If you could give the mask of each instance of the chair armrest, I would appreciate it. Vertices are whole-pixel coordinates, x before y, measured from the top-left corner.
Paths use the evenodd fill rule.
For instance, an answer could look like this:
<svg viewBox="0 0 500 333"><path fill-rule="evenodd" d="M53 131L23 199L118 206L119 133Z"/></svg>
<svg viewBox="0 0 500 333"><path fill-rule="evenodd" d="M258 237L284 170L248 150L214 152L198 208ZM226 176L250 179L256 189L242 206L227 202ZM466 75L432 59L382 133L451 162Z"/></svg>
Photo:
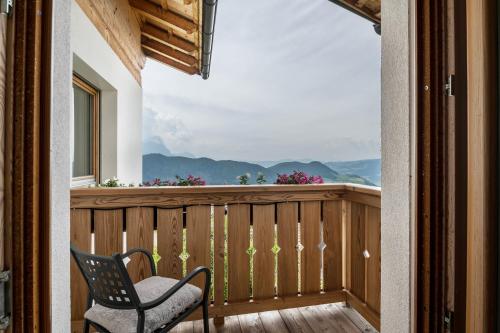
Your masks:
<svg viewBox="0 0 500 333"><path fill-rule="evenodd" d="M144 249L138 248L134 248L122 254L120 254L122 259L127 258L136 253L140 253L144 255L148 258L150 265L151 272L153 276L156 276L156 268L154 263L154 259L151 253L148 251Z"/></svg>
<svg viewBox="0 0 500 333"><path fill-rule="evenodd" d="M178 282L175 285L162 295L156 299L152 301L144 303L141 303L140 308L143 310L147 310L155 307L166 301L169 298L178 291L191 280L199 274L204 273L205 275L205 285L203 293L203 298L204 302L208 297L210 288L210 282L211 278L210 271L207 267L201 266L195 269L191 272L188 275Z"/></svg>

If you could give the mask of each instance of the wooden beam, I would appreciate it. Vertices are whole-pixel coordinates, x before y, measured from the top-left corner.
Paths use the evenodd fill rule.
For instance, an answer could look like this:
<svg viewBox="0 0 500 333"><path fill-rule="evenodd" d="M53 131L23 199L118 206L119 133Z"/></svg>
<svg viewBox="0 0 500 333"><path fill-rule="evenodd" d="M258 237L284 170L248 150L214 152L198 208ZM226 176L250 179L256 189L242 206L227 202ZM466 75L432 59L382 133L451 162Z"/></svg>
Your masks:
<svg viewBox="0 0 500 333"><path fill-rule="evenodd" d="M191 75L199 73L199 70L195 67L193 67L187 66L177 61L167 57L149 49L144 48L143 51L147 57L148 57L162 63L173 67L186 73Z"/></svg>
<svg viewBox="0 0 500 333"><path fill-rule="evenodd" d="M498 170L495 157L498 153L496 141L498 133L497 122L497 61L497 17L496 0L475 1L470 0L466 2L467 37L467 90L468 138L467 217L467 261L466 316L466 332L494 332L498 314L496 307L497 267L497 204L496 191Z"/></svg>
<svg viewBox="0 0 500 333"><path fill-rule="evenodd" d="M192 56L177 50L171 47L161 43L155 40L147 38L148 37L142 37L142 47L158 53L162 55L167 56L174 59L184 63L189 66L193 66L197 64L198 60Z"/></svg>
<svg viewBox="0 0 500 333"><path fill-rule="evenodd" d="M165 24L165 23L178 28L185 31L190 34L194 32L197 28L197 25L192 21L172 11L163 9L161 6L151 2L147 0L129 0L130 6L137 10L141 14L150 19Z"/></svg>
<svg viewBox="0 0 500 333"><path fill-rule="evenodd" d="M197 46L189 41L175 35L165 30L148 23L145 23L142 29L142 35L155 40L159 42L173 46L186 52L190 53L197 50Z"/></svg>

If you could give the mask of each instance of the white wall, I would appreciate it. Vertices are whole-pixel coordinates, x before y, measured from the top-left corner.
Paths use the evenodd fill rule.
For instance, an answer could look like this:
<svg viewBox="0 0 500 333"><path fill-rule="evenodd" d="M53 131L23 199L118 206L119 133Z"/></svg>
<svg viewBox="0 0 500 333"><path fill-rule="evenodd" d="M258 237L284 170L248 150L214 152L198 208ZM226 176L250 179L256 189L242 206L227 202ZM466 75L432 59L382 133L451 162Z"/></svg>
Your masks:
<svg viewBox="0 0 500 333"><path fill-rule="evenodd" d="M412 194L413 132L412 75L411 39L410 0L382 0L382 7L382 190L381 261L381 331L402 333L410 331L411 311L411 274L412 222L411 216L413 198Z"/></svg>
<svg viewBox="0 0 500 333"><path fill-rule="evenodd" d="M101 102L101 179L117 176L123 183L139 183L142 179L142 89L140 85L134 78L74 0L71 0L71 50L75 56L73 68L87 80L101 90L102 95Z"/></svg>
<svg viewBox="0 0 500 333"><path fill-rule="evenodd" d="M70 253L69 249L70 243L70 196L69 192L70 184L70 149L69 145L70 137L69 129L70 121L69 111L72 105L71 92L71 62L70 39L70 3L66 0L53 0L52 64L51 105L50 150L50 176L51 180L50 191L50 239L51 247L50 251L51 287L51 316L52 332L61 333L71 332L71 312L68 303L70 295Z"/></svg>

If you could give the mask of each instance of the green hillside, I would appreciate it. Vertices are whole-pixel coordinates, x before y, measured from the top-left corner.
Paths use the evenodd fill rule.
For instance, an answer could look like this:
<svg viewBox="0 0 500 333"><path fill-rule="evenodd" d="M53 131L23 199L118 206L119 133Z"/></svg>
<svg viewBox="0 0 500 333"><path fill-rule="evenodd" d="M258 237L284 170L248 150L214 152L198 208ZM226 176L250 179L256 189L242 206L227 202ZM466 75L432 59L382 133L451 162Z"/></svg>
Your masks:
<svg viewBox="0 0 500 333"><path fill-rule="evenodd" d="M319 175L323 177L326 182L348 182L369 185L373 185L373 183L362 177L355 175L346 175L333 170L324 164L319 162L301 163L303 162L285 162L266 168L257 164L252 163L227 160L218 161L207 158L192 158L173 156L166 156L159 154L148 154L143 156L143 181L150 181L157 178L164 180L169 180L174 179L176 175L185 177L190 174L204 178L208 184L214 185L233 184L239 184L237 177L246 173L250 173L250 184L256 183L256 176L259 172L265 175L268 183L274 183L277 173L290 173L296 170L305 172L310 175Z"/></svg>

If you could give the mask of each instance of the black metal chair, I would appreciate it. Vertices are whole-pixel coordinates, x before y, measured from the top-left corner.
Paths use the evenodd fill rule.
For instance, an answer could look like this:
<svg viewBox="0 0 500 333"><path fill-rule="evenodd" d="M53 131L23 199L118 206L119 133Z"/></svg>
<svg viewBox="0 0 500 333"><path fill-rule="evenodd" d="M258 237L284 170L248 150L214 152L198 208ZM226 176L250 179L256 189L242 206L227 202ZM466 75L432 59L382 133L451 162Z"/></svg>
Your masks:
<svg viewBox="0 0 500 333"><path fill-rule="evenodd" d="M210 287L210 270L205 267L198 267L181 280L171 279L157 276L153 258L150 252L142 249L133 249L123 254L114 254L110 257L94 255L82 252L71 245L71 252L89 287L89 293L84 322L84 332L88 333L91 325L101 332L136 332L141 333L158 332L167 332L183 320L198 308L202 306L203 314L204 332L209 332L208 321L208 298ZM133 285L123 260L134 254L141 254L148 257L152 276ZM201 273L205 273L205 283L203 293L199 288L187 283Z"/></svg>

